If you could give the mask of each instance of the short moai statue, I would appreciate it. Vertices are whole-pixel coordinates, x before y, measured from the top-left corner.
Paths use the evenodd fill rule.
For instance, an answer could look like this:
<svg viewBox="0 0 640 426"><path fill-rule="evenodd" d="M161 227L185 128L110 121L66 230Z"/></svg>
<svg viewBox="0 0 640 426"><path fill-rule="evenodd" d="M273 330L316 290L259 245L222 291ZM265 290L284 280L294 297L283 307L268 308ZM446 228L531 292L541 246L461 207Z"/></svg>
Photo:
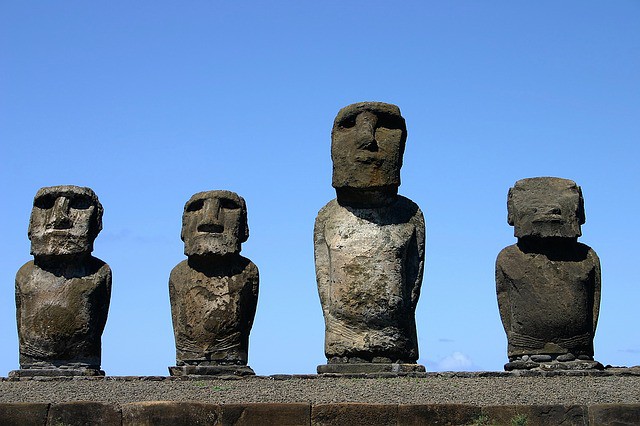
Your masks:
<svg viewBox="0 0 640 426"><path fill-rule="evenodd" d="M221 190L196 193L185 205L182 220L182 238L187 259L178 264L171 272L169 282L169 291L176 348L177 365L168 369L173 376L194 375L253 375L254 371L247 365L249 336L257 306L259 277L256 265L240 254L241 244L247 240L249 235L245 200L234 192Z"/></svg>
<svg viewBox="0 0 640 426"><path fill-rule="evenodd" d="M407 136L405 122L397 106L378 102L364 102L350 105L340 110L333 124L331 151L333 163L333 184L337 197L322 208L316 219L314 231L314 247L317 284L325 321L325 354L329 363L317 366L318 373L349 373L425 371L424 367L417 364L418 352L415 313L422 281L425 249L425 227L422 212L414 202L397 194L400 183L400 170Z"/></svg>
<svg viewBox="0 0 640 426"><path fill-rule="evenodd" d="M585 221L584 204L581 189L572 180L550 177L520 179L508 192L508 223L514 227L514 234L518 239L517 243L501 250L496 263L496 282L499 310L508 341L508 361L504 370L525 369L554 370L577 369L602 369L602 365L593 359L593 341L598 319L601 283L600 262L593 249L577 241Z"/></svg>
<svg viewBox="0 0 640 426"><path fill-rule="evenodd" d="M30 219L28 235L34 260L23 265L16 275L15 289L20 358L20 370L10 372L11 377L45 376L92 376L105 375L101 368L101 337L106 323L110 300L112 277L110 268L105 262L91 255L94 241L102 227L103 208L94 192L90 188L66 185L41 188L36 194Z"/></svg>

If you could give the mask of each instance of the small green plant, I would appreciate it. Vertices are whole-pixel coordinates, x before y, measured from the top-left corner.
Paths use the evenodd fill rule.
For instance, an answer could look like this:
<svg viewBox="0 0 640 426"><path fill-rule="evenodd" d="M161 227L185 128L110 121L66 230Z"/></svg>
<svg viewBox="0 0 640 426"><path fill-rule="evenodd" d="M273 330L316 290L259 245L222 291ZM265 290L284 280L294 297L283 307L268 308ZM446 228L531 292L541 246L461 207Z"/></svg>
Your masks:
<svg viewBox="0 0 640 426"><path fill-rule="evenodd" d="M201 381L196 381L194 384L195 386L200 387L204 387L206 386L205 382Z"/></svg>
<svg viewBox="0 0 640 426"><path fill-rule="evenodd" d="M493 424L490 420L490 419L487 415L481 414L473 420L473 422L468 426L490 426Z"/></svg>
<svg viewBox="0 0 640 426"><path fill-rule="evenodd" d="M228 387L218 386L212 386L211 390L216 391L225 391L229 389Z"/></svg>
<svg viewBox="0 0 640 426"><path fill-rule="evenodd" d="M528 417L524 414L518 414L512 418L511 421L511 426L526 426L528 423Z"/></svg>

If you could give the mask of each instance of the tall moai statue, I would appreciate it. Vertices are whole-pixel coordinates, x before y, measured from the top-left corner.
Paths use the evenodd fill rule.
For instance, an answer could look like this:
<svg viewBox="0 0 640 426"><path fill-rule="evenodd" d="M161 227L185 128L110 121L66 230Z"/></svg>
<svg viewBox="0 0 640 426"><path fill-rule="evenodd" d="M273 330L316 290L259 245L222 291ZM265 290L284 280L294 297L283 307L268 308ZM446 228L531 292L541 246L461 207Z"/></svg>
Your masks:
<svg viewBox="0 0 640 426"><path fill-rule="evenodd" d="M496 264L496 282L499 310L508 341L508 361L505 370L524 369L600 369L603 365L593 360L593 342L599 311L601 281L600 262L593 249L576 241L581 234L581 226L585 221L584 204L581 189L572 180L550 177L520 179L508 192L508 223L514 227L514 234L518 239L517 244L504 248L498 256Z"/></svg>
<svg viewBox="0 0 640 426"><path fill-rule="evenodd" d="M102 228L103 208L94 192L90 188L74 186L54 186L40 189L36 194L30 219L28 234L34 259L21 267L16 276L15 292L21 369L9 373L14 377L37 376L90 376L105 375L101 368L101 338L106 322L110 300L112 276L109 266L101 260L92 256L93 242Z"/></svg>
<svg viewBox="0 0 640 426"><path fill-rule="evenodd" d="M315 266L319 294L325 321L325 354L329 363L318 366L318 373L394 372L425 371L423 366L417 364L418 350L415 315L423 274L425 243L425 227L422 212L414 202L397 194L406 136L405 121L396 105L376 102L364 102L350 105L340 110L333 124L331 151L333 163L333 184L337 197L322 208L316 219L314 231Z"/></svg>
<svg viewBox="0 0 640 426"><path fill-rule="evenodd" d="M256 265L240 254L241 244L247 240L249 235L245 200L234 192L221 190L196 193L186 204L183 211L181 236L184 243L184 253L189 258L179 263L170 273L169 290L176 347L177 366L168 368L172 376L192 375L254 375L253 370L247 365L249 336L257 306L259 277Z"/></svg>

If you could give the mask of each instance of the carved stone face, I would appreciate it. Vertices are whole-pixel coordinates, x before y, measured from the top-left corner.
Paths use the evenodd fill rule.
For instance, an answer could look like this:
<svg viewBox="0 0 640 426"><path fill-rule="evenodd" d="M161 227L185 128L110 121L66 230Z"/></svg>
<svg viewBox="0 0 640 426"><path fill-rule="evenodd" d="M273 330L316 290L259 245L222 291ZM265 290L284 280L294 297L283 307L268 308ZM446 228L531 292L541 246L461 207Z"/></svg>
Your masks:
<svg viewBox="0 0 640 426"><path fill-rule="evenodd" d="M509 190L508 201L508 223L514 227L514 235L519 238L528 236L543 237L556 237L575 238L581 235L581 224L585 223L584 203L580 187L573 181L565 179L549 177L521 179Z"/></svg>
<svg viewBox="0 0 640 426"><path fill-rule="evenodd" d="M31 244L31 254L36 256L41 255L70 255L82 253L90 253L93 249L93 242L102 228L102 220L103 208L94 192L89 188L66 185L41 188L36 194L30 219L28 234Z"/></svg>
<svg viewBox="0 0 640 426"><path fill-rule="evenodd" d="M186 256L211 254L222 255L240 252L241 244L247 240L249 233L248 229L246 205L244 199L231 191L218 190L196 193L185 205L182 222L182 230L181 237L185 244L184 252Z"/></svg>
<svg viewBox="0 0 640 426"><path fill-rule="evenodd" d="M333 163L333 180L332 184L334 188L373 189L378 188L397 188L400 184L400 172L406 139L406 125L398 107L390 104L375 102L364 102L350 105L340 110L335 119L332 131L332 141L331 152Z"/></svg>

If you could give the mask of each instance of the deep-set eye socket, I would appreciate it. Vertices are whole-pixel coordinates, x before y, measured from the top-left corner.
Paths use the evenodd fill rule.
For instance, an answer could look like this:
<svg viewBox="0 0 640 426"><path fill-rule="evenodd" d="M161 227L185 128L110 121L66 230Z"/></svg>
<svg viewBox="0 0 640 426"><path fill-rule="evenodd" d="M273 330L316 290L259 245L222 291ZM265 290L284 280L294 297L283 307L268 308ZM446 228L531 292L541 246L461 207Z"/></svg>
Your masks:
<svg viewBox="0 0 640 426"><path fill-rule="evenodd" d="M204 199L199 199L193 201L187 205L186 211L188 212L192 212L197 211L202 209L204 205Z"/></svg>
<svg viewBox="0 0 640 426"><path fill-rule="evenodd" d="M69 201L69 208L84 210L90 208L93 204L91 199L88 197L80 195L75 195L77 196L72 196Z"/></svg>
<svg viewBox="0 0 640 426"><path fill-rule="evenodd" d="M39 197L37 197L34 201L34 207L36 207L42 209L50 209L54 207L56 197L55 197L51 195L43 195Z"/></svg>
<svg viewBox="0 0 640 426"><path fill-rule="evenodd" d="M356 122L356 115L352 115L344 117L339 123L340 128L352 128L355 126Z"/></svg>
<svg viewBox="0 0 640 426"><path fill-rule="evenodd" d="M229 199L225 198L221 198L223 199L220 199L220 207L222 208L231 210L240 208L240 206L236 201Z"/></svg>
<svg viewBox="0 0 640 426"><path fill-rule="evenodd" d="M404 129L404 123L402 118L398 116L394 115L386 114L378 114L377 128L398 129Z"/></svg>

